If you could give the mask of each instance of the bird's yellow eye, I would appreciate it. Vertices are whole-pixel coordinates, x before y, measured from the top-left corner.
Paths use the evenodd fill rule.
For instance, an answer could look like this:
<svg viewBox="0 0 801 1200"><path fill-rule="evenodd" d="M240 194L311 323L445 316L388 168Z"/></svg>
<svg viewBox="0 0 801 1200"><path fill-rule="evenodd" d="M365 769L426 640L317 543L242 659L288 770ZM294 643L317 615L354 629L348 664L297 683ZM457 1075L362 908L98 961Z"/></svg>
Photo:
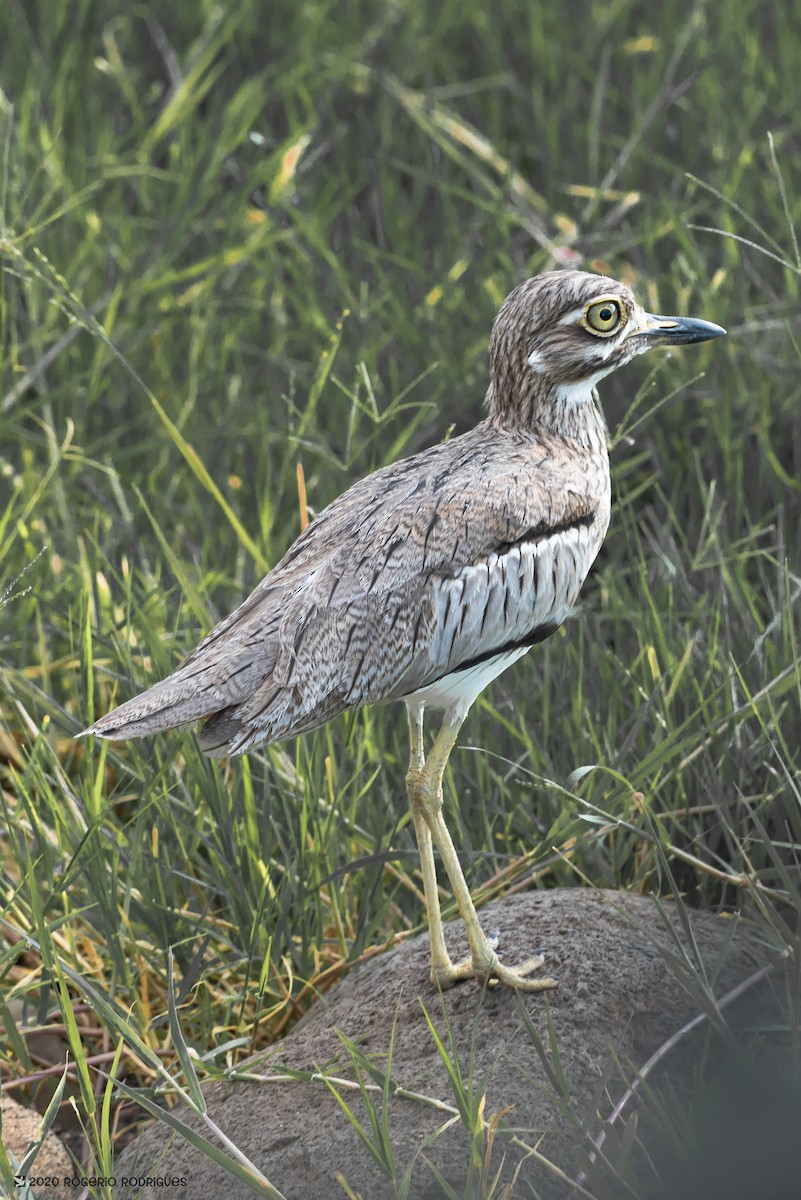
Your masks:
<svg viewBox="0 0 801 1200"><path fill-rule="evenodd" d="M617 330L622 321L622 310L619 301L613 298L603 298L589 305L585 311L583 324L593 333L604 335L610 334Z"/></svg>

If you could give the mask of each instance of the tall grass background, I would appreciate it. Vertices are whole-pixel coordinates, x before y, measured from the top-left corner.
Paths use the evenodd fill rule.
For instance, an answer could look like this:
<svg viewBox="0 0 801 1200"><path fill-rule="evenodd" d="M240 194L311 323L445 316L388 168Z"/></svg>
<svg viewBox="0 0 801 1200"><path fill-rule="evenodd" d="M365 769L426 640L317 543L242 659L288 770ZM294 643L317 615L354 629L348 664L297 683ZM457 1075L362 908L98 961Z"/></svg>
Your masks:
<svg viewBox="0 0 801 1200"><path fill-rule="evenodd" d="M573 621L494 685L474 707L452 761L445 800L471 882L483 899L520 887L588 884L675 896L692 907L742 911L769 947L785 953L792 1028L798 1019L799 675L797 644L801 515L799 171L801 45L791 4L752 1L542 4L371 0L119 5L112 0L11 0L0 15L0 991L2 1088L37 1101L72 1137L85 1165L103 1173L132 1120L167 1091L199 1106L197 1082L273 1041L356 961L421 927L421 887L403 783L408 748L402 707L356 712L300 740L224 765L203 760L190 732L110 747L72 740L94 717L168 672L277 560L307 519L359 477L480 418L489 328L503 296L524 277L555 265L577 265L625 279L651 310L703 316L729 328L727 341L637 362L602 385L613 453L613 526ZM49 1058L32 1032L47 1025L58 1039ZM14 1168L0 1149L0 1174L9 1189Z"/></svg>

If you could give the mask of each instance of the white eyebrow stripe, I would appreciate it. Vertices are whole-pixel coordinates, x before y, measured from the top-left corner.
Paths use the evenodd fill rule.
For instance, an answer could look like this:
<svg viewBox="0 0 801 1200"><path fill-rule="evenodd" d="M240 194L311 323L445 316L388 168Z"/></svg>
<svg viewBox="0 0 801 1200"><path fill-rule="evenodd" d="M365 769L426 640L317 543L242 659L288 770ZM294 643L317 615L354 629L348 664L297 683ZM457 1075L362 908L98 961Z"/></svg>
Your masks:
<svg viewBox="0 0 801 1200"><path fill-rule="evenodd" d="M587 306L583 305L568 312L559 320L558 324L563 326L577 323L584 314Z"/></svg>

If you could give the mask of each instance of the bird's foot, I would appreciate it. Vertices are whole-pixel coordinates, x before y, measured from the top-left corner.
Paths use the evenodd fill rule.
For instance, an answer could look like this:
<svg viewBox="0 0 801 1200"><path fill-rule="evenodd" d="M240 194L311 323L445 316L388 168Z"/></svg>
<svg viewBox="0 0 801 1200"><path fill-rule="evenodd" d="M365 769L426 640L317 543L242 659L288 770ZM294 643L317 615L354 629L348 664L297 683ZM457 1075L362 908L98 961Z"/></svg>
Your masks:
<svg viewBox="0 0 801 1200"><path fill-rule="evenodd" d="M540 969L544 964L544 955L537 955L516 966L505 966L495 953L487 966L474 971L476 979L482 985L486 982L488 987L495 987L500 984L521 991L534 992L556 988L558 984L556 979L549 977L533 979L527 978L531 973Z"/></svg>
<svg viewBox="0 0 801 1200"><path fill-rule="evenodd" d="M474 977L474 973L472 958L468 957L454 964L448 957L447 962L432 963L430 973L431 984L445 991L460 982Z"/></svg>
<svg viewBox="0 0 801 1200"><path fill-rule="evenodd" d="M480 953L469 956L455 964L446 956L444 960L432 961L430 977L433 984L445 990L466 979L475 978L480 986L496 987L500 984L521 991L533 992L552 989L558 986L557 980L550 977L531 979L526 977L544 965L544 955L539 953L517 966L503 965L496 951L501 937L497 932L489 937L484 938Z"/></svg>

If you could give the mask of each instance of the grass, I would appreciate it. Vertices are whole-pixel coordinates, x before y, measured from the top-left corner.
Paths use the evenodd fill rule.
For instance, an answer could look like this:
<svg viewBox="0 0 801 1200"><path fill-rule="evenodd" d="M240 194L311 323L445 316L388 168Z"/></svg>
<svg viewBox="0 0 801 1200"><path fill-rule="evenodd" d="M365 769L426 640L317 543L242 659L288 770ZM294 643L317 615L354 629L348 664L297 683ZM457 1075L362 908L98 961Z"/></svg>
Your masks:
<svg viewBox="0 0 801 1200"><path fill-rule="evenodd" d="M32 1029L53 1026L74 1063L49 1118L71 1122L85 1167L107 1167L134 1114L168 1088L200 1104L196 1080L273 1041L355 961L419 927L421 888L405 798L406 728L399 709L356 713L296 742L223 766L202 759L190 733L109 748L71 740L95 715L169 670L281 555L304 521L362 474L476 421L485 385L487 333L500 300L519 279L555 263L577 263L627 279L651 308L702 315L730 328L727 341L631 366L602 389L613 442L614 510L611 534L583 595L581 616L493 686L474 708L452 762L446 803L473 882L484 898L518 887L585 883L679 895L691 906L743 909L769 944L787 952L791 1023L798 1021L799 675L797 635L801 533L799 379L799 110L792 86L801 62L790 6L760 2L577 5L566 23L560 5L478 4L295 3L173 6L169 16L98 0L56 6L37 0L0 16L0 832L2 1086L46 1102L63 1070L63 1058L38 1055Z"/></svg>

